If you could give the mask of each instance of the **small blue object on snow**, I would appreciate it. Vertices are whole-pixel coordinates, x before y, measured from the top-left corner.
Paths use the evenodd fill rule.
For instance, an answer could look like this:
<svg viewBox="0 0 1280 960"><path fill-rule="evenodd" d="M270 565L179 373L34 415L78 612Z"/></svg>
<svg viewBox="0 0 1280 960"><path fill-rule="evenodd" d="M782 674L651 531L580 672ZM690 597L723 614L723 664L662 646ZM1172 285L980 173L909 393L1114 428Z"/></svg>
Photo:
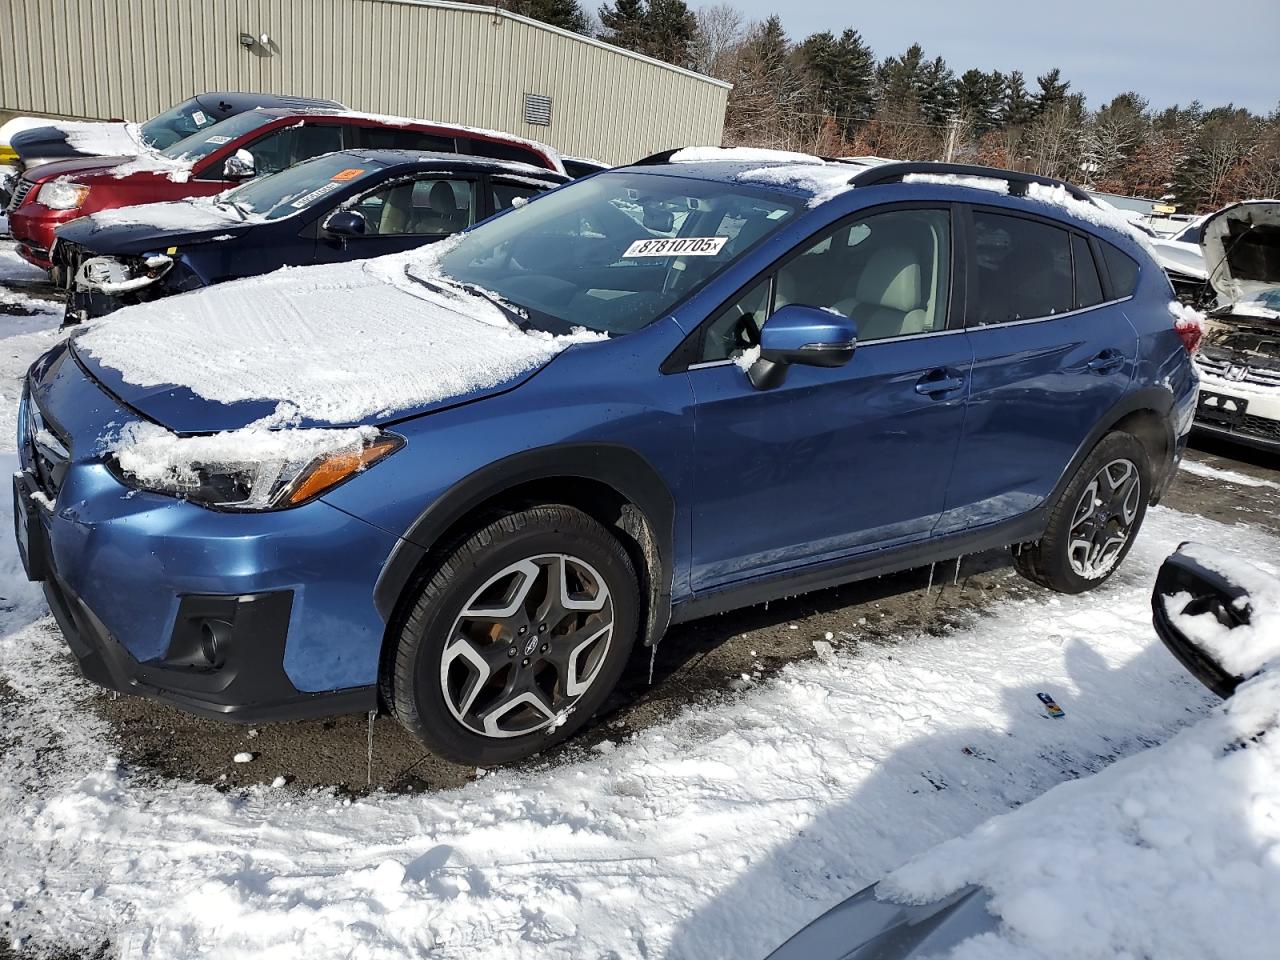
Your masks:
<svg viewBox="0 0 1280 960"><path fill-rule="evenodd" d="M1043 703L1050 717L1056 719L1065 717L1065 712L1054 700L1048 693L1041 692L1037 694L1038 699Z"/></svg>

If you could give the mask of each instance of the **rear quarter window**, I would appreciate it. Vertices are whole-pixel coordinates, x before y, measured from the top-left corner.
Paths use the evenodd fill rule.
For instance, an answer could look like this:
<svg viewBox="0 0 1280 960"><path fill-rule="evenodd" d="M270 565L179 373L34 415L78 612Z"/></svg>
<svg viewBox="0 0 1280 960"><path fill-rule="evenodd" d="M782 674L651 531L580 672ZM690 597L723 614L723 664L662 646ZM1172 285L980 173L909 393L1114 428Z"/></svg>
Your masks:
<svg viewBox="0 0 1280 960"><path fill-rule="evenodd" d="M1138 264L1130 257L1109 243L1101 242L1103 256L1110 279L1112 298L1117 299L1132 296L1136 289L1139 272Z"/></svg>

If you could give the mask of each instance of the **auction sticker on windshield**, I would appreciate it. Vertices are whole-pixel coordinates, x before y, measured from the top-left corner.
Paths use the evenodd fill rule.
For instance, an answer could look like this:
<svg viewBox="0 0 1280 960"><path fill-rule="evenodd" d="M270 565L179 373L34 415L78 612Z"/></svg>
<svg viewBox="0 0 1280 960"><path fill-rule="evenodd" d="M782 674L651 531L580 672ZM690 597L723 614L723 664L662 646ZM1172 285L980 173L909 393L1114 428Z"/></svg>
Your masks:
<svg viewBox="0 0 1280 960"><path fill-rule="evenodd" d="M331 177L331 181L346 181L354 179L358 177L364 172L364 168L347 168L340 171Z"/></svg>
<svg viewBox="0 0 1280 960"><path fill-rule="evenodd" d="M697 237L639 240L632 243L623 254L623 258L629 258L659 256L713 256L718 254L729 238L721 237Z"/></svg>

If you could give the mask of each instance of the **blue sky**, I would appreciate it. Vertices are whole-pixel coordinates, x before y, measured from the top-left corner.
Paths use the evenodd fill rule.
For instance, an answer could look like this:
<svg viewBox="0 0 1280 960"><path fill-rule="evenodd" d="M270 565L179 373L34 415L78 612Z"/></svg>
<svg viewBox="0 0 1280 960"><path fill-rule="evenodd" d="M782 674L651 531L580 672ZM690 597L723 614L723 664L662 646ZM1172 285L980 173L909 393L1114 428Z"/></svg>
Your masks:
<svg viewBox="0 0 1280 960"><path fill-rule="evenodd" d="M762 19L778 11L792 41L826 28L838 33L848 26L860 32L879 58L904 51L913 42L920 42L929 56L942 55L958 75L968 68L1022 70L1031 87L1035 76L1056 65L1094 108L1126 90L1135 89L1158 108L1198 98L1208 106L1230 102L1267 114L1280 103L1280 0L941 0L856 1L850 0L809 0L780 7L776 0L729 0L750 19ZM687 0L694 9L716 0Z"/></svg>

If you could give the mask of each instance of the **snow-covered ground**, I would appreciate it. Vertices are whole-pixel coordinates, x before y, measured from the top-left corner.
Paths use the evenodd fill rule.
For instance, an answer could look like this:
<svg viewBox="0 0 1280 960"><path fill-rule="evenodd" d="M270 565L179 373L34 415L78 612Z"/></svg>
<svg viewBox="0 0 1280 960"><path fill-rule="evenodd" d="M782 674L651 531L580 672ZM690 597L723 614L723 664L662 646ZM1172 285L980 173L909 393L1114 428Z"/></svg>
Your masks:
<svg viewBox="0 0 1280 960"><path fill-rule="evenodd" d="M828 650L714 703L689 707L674 721L527 769L491 773L460 789L423 796L377 794L354 800L263 786L231 794L126 768L116 760L108 727L87 704L101 695L78 677L34 587L23 580L11 539L0 535L0 926L26 955L92 953L105 941L119 958L527 958L758 958L831 905L932 848L1046 792L1158 744L1211 715L1213 701L1161 646L1150 626L1150 590L1157 564L1184 539L1208 541L1240 557L1276 562L1280 541L1257 530L1156 508L1121 572L1099 592L1075 598L1041 593L995 606L962 628ZM21 369L55 336L56 310L30 318L0 317L3 465L13 470L11 406ZM1150 956L1137 923L1090 954L1072 953L1069 928L1058 935L1064 956ZM1232 875L1274 908L1280 859ZM1020 852L1034 857L1032 805L1015 822ZM1195 926L1207 915L1190 911L1150 921ZM1037 697L1049 692L1067 715L1050 720ZM1264 838L1275 823L1244 821L1238 828ZM0 527L8 530L10 501L0 497Z"/></svg>

